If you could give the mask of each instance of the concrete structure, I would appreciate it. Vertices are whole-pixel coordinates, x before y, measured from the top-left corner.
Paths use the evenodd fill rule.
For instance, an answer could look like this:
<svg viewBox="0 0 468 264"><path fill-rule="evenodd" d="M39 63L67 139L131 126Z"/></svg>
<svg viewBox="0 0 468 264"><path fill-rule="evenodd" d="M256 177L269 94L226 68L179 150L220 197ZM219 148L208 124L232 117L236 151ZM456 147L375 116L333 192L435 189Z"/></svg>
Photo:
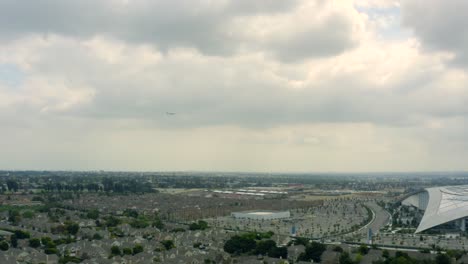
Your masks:
<svg viewBox="0 0 468 264"><path fill-rule="evenodd" d="M437 227L445 229L457 229L461 231L467 231L468 207L468 185L464 185L462 186L452 186L428 188L420 192L408 197L402 201L402 205L411 205L425 211L422 219L416 231L418 233L433 228Z"/></svg>
<svg viewBox="0 0 468 264"><path fill-rule="evenodd" d="M288 211L244 211L242 212L235 212L231 213L231 216L235 218L243 219L262 220L267 220L278 219L289 218L290 216L290 212Z"/></svg>

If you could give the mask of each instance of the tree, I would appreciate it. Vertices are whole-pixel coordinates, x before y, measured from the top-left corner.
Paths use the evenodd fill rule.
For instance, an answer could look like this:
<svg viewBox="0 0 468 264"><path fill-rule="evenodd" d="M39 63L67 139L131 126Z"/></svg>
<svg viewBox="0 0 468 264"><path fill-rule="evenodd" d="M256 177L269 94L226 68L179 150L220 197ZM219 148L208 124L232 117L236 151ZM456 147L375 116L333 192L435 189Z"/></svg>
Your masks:
<svg viewBox="0 0 468 264"><path fill-rule="evenodd" d="M361 263L363 256L361 253L358 253L355 257L355 261L353 262L357 263Z"/></svg>
<svg viewBox="0 0 468 264"><path fill-rule="evenodd" d="M17 225L21 220L21 216L19 211L17 210L9 210L8 213L8 221L12 223L12 225Z"/></svg>
<svg viewBox="0 0 468 264"><path fill-rule="evenodd" d="M19 187L19 185L16 181L12 180L7 180L7 186L9 191L17 192Z"/></svg>
<svg viewBox="0 0 468 264"><path fill-rule="evenodd" d="M44 253L48 255L57 254L58 252L57 248L46 248L45 250L44 248Z"/></svg>
<svg viewBox="0 0 468 264"><path fill-rule="evenodd" d="M36 238L33 238L29 240L29 246L33 248L36 248L41 246L41 242L40 239Z"/></svg>
<svg viewBox="0 0 468 264"><path fill-rule="evenodd" d="M358 249L358 252L362 255L366 255L368 253L369 249L367 246L367 245L362 244Z"/></svg>
<svg viewBox="0 0 468 264"><path fill-rule="evenodd" d="M231 239L227 240L225 244L224 245L224 251L231 254L239 254L246 253L252 251L256 249L256 243L254 239L247 237L243 236L239 236L235 235Z"/></svg>
<svg viewBox="0 0 468 264"><path fill-rule="evenodd" d="M449 256L445 254L439 254L436 256L435 263L438 264L450 264L451 262L451 260Z"/></svg>
<svg viewBox="0 0 468 264"><path fill-rule="evenodd" d="M135 255L139 253L143 252L144 249L142 245L140 244L138 244L134 246L133 251L133 255Z"/></svg>
<svg viewBox="0 0 468 264"><path fill-rule="evenodd" d="M388 259L390 256L389 251L385 249L382 251L382 257Z"/></svg>
<svg viewBox="0 0 468 264"><path fill-rule="evenodd" d="M195 222L190 224L189 226L189 230L204 230L208 228L208 223L206 221L200 220L199 221L195 223Z"/></svg>
<svg viewBox="0 0 468 264"><path fill-rule="evenodd" d="M300 237L296 237L298 238L295 238L294 243L294 245L300 245L307 246L309 242L309 240L305 238Z"/></svg>
<svg viewBox="0 0 468 264"><path fill-rule="evenodd" d="M42 245L43 245L47 248L55 248L56 246L55 242L49 237L42 237L41 240Z"/></svg>
<svg viewBox="0 0 468 264"><path fill-rule="evenodd" d="M26 239L30 238L30 233L25 231L19 230L15 230L14 232L15 236L19 239Z"/></svg>
<svg viewBox="0 0 468 264"><path fill-rule="evenodd" d="M286 247L276 247L276 245L273 249L272 247L268 253L269 258L270 257L277 258L287 259L288 255L288 251Z"/></svg>
<svg viewBox="0 0 468 264"><path fill-rule="evenodd" d="M18 243L16 235L12 235L10 239L11 245L12 247L16 248L18 245Z"/></svg>
<svg viewBox="0 0 468 264"><path fill-rule="evenodd" d="M396 251L395 254L395 258L403 257L404 258L409 259L409 255L405 252L400 251Z"/></svg>
<svg viewBox="0 0 468 264"><path fill-rule="evenodd" d="M157 228L161 230L162 229L163 229L165 225L164 224L160 218L158 217L153 221L152 226Z"/></svg>
<svg viewBox="0 0 468 264"><path fill-rule="evenodd" d="M137 219L133 219L130 223L130 225L134 228L145 228L149 226L149 224L145 219L139 218Z"/></svg>
<svg viewBox="0 0 468 264"><path fill-rule="evenodd" d="M115 256L120 255L121 255L121 251L119 247L114 245L114 246L111 247L111 255Z"/></svg>
<svg viewBox="0 0 468 264"><path fill-rule="evenodd" d="M447 250L446 253L449 257L454 258L457 260L461 258L464 254L464 252L460 250Z"/></svg>
<svg viewBox="0 0 468 264"><path fill-rule="evenodd" d="M94 219L95 220L99 218L99 211L97 209L93 209L93 210L88 211L86 217L90 219Z"/></svg>
<svg viewBox="0 0 468 264"><path fill-rule="evenodd" d="M337 252L341 252L339 253L343 252L343 248L342 247L337 245L337 247L336 245L333 249L333 251Z"/></svg>
<svg viewBox="0 0 468 264"><path fill-rule="evenodd" d="M0 244L0 250L5 251L7 251L8 250L10 246L9 245L6 241L1 241Z"/></svg>
<svg viewBox="0 0 468 264"><path fill-rule="evenodd" d="M171 230L170 231L170 232L175 233L181 232L185 232L186 230L183 228L177 227L179 228L175 228Z"/></svg>
<svg viewBox="0 0 468 264"><path fill-rule="evenodd" d="M196 248L200 248L200 246L204 245L200 242L197 242L193 244L193 247Z"/></svg>
<svg viewBox="0 0 468 264"><path fill-rule="evenodd" d="M23 211L22 217L23 215L23 218L31 219L34 218L35 215L33 211L28 210L24 212Z"/></svg>
<svg viewBox="0 0 468 264"><path fill-rule="evenodd" d="M160 243L163 245L166 250L170 250L170 249L175 247L175 245L173 241L171 240L162 240Z"/></svg>
<svg viewBox="0 0 468 264"><path fill-rule="evenodd" d="M130 217L137 218L139 215L138 211L137 211L133 209L125 209L124 213L123 211L124 216Z"/></svg>
<svg viewBox="0 0 468 264"><path fill-rule="evenodd" d="M312 242L310 245L306 246L305 252L301 253L298 259L300 261L308 261L312 260L315 262L320 262L322 253L326 250L326 246L323 244L316 242Z"/></svg>
<svg viewBox="0 0 468 264"><path fill-rule="evenodd" d="M350 256L348 252L342 252L339 259L339 264L354 264L354 263Z"/></svg>
<svg viewBox="0 0 468 264"><path fill-rule="evenodd" d="M65 227L68 234L75 235L78 233L79 229L80 228L78 224L73 222L65 222Z"/></svg>
<svg viewBox="0 0 468 264"><path fill-rule="evenodd" d="M259 241L256 246L255 252L258 254L267 255L267 254L271 249L276 248L276 242L272 240L262 240L264 241Z"/></svg>
<svg viewBox="0 0 468 264"><path fill-rule="evenodd" d="M118 226L121 222L121 220L120 219L116 217L111 215L112 216L107 217L106 220L106 226L109 227L114 227Z"/></svg>
<svg viewBox="0 0 468 264"><path fill-rule="evenodd" d="M123 248L122 252L123 252L124 255L132 255L133 252L131 248Z"/></svg>

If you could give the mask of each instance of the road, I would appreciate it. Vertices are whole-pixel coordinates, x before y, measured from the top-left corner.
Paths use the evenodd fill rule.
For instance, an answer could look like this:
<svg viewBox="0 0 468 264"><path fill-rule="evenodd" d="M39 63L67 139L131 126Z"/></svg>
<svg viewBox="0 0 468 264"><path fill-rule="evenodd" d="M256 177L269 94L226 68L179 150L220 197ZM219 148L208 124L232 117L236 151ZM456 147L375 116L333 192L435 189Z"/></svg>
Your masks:
<svg viewBox="0 0 468 264"><path fill-rule="evenodd" d="M372 213L372 220L367 224L356 231L352 232L347 235L357 235L357 234L361 235L363 239L367 239L368 229L371 228L374 235L378 233L379 233L380 229L386 225L390 222L390 214L384 209L378 205L374 202L369 202L365 204L371 211Z"/></svg>
<svg viewBox="0 0 468 264"><path fill-rule="evenodd" d="M369 228L371 228L374 234L377 234L381 228L388 224L390 221L390 214L384 209L378 205L374 202L371 202L366 204L373 212L375 216L374 220L372 221L368 227ZM367 233L367 228L366 231Z"/></svg>

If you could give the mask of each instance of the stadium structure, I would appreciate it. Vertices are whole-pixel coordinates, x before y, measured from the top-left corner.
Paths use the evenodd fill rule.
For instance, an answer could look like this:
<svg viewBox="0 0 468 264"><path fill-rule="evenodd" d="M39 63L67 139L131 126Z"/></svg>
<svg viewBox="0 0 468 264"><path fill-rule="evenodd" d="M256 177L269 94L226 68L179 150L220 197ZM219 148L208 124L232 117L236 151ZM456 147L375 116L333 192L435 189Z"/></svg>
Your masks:
<svg viewBox="0 0 468 264"><path fill-rule="evenodd" d="M417 207L419 209L424 210L424 214L415 233L419 233L431 229L445 229L465 231L467 230L468 214L468 185L463 185L461 186L452 186L428 188L413 194L402 201L402 205L413 206Z"/></svg>
<svg viewBox="0 0 468 264"><path fill-rule="evenodd" d="M290 212L288 211L269 211L257 210L255 211L251 211L235 212L231 213L231 216L238 219L243 219L262 220L267 220L280 219L289 218L290 216Z"/></svg>

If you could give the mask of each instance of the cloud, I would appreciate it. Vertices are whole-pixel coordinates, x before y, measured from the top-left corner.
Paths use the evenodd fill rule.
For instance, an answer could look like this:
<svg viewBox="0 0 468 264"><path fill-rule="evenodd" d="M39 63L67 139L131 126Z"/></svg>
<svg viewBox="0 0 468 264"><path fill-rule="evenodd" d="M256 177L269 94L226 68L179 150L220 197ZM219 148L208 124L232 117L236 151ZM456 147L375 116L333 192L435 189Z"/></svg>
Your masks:
<svg viewBox="0 0 468 264"><path fill-rule="evenodd" d="M270 0L252 1L241 0L237 1L188 1L184 0L168 1L151 1L147 0L129 1L110 0L96 1L71 1L41 0L28 3L9 0L0 2L0 33L5 41L31 34L39 34L46 38L52 34L84 39L91 39L97 36L105 36L126 42L151 45L165 52L174 48L195 48L204 54L220 56L237 54L249 50L264 51L285 60L302 60L310 57L325 56L341 53L355 44L353 24L350 14L351 9L343 7L331 9L330 5L318 0L310 1L274 1Z"/></svg>
<svg viewBox="0 0 468 264"><path fill-rule="evenodd" d="M13 94L23 100L16 107L27 105L33 113L48 112L54 114L104 119L131 119L148 120L161 127L196 127L226 125L234 125L246 127L273 127L282 125L323 122L369 122L384 125L406 126L424 123L426 118L464 114L466 73L448 70L443 66L443 58L423 55L419 53L414 42L397 43L373 42L342 55L316 59L306 63L292 65L276 61L256 53L234 57L218 57L206 56L195 49L174 49L165 54L147 45L130 44L100 37L78 42L72 39L52 35L46 43L39 37L30 38L26 43L38 43L25 54L19 54L24 40L13 43L6 49L20 57L29 76L22 87ZM178 113L172 117L165 115L166 111ZM438 99L443 96L452 99L443 101Z"/></svg>
<svg viewBox="0 0 468 264"><path fill-rule="evenodd" d="M399 3L394 1L181 1L116 1L61 1L43 0L30 2L0 1L0 66L0 92L1 149L0 166L15 168L133 169L264 170L294 171L303 170L399 170L465 168L467 126L468 75L465 69L451 66L465 54L462 45L449 45L442 40L431 40L431 26L422 26L408 17L410 10L418 10L418 3L402 3L405 26L414 28L414 35L401 34L399 26ZM389 31L396 31L397 38L388 37ZM165 112L176 112L172 117ZM428 16L439 17L431 12Z"/></svg>
<svg viewBox="0 0 468 264"><path fill-rule="evenodd" d="M464 11L468 8L468 2L462 0L446 1L439 0L433 1L429 4L425 1L417 0L419 1L402 1L403 25L413 30L414 34L418 37L425 48L430 51L439 51L449 53L453 55L452 63L466 68L468 61L468 30L466 27L468 20Z"/></svg>

